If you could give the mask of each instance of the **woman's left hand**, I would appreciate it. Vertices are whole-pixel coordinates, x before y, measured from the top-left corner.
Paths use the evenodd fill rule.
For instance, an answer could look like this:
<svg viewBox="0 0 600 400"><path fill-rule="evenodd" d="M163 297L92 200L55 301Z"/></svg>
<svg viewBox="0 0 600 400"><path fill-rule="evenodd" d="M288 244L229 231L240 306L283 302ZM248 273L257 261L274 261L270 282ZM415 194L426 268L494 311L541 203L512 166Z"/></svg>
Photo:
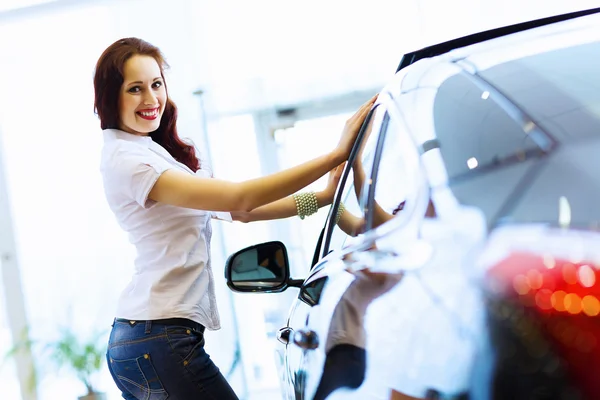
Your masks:
<svg viewBox="0 0 600 400"><path fill-rule="evenodd" d="M378 94L362 105L356 113L346 121L340 140L336 148L338 152L342 155L344 160L347 160L362 125L378 97Z"/></svg>

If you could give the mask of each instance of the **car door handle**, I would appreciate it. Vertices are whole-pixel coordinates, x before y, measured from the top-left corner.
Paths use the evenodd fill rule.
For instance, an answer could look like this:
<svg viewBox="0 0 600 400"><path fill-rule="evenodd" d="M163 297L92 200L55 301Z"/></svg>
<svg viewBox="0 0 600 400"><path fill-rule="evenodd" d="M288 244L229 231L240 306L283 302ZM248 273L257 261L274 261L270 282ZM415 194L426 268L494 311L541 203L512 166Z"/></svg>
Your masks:
<svg viewBox="0 0 600 400"><path fill-rule="evenodd" d="M291 333L294 332L292 328L286 326L279 329L277 333L277 340L286 345L288 345L290 340Z"/></svg>
<svg viewBox="0 0 600 400"><path fill-rule="evenodd" d="M319 344L319 341L317 333L311 330L299 330L294 335L294 343L299 347L306 350L313 350L317 348Z"/></svg>

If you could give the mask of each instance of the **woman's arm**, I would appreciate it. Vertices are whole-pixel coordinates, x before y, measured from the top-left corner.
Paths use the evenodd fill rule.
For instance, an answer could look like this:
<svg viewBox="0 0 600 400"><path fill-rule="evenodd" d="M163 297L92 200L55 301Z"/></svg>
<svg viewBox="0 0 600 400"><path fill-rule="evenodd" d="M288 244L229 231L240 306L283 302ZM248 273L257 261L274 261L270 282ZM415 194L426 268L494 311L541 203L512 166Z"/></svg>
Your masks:
<svg viewBox="0 0 600 400"><path fill-rule="evenodd" d="M342 214L337 224L340 229L345 233L350 236L354 237L363 232L364 224L364 219L357 217L348 211L346 209Z"/></svg>
<svg viewBox="0 0 600 400"><path fill-rule="evenodd" d="M298 215L298 211L296 201L291 195L287 197L269 204L262 206L248 212L240 211L231 211L232 220L244 222L244 223L257 221L279 219ZM345 164L344 162L330 172L326 188L322 191L315 193L317 200L318 208L331 204Z"/></svg>
<svg viewBox="0 0 600 400"><path fill-rule="evenodd" d="M284 198L263 206L257 208L247 212L243 211L230 211L233 220L246 223L251 222L286 218L298 215L295 199L291 196L289 196ZM331 204L331 199L323 192L316 192L317 202L319 208Z"/></svg>
<svg viewBox="0 0 600 400"><path fill-rule="evenodd" d="M243 182L237 183L214 179L201 178L173 169L168 170L161 174L149 194L149 198L154 201L182 207L214 211L248 211L291 195L319 178L346 160L354 143L357 134L376 97L374 97L362 106L346 123L340 140L336 149L325 155L286 170L263 177Z"/></svg>
<svg viewBox="0 0 600 400"><path fill-rule="evenodd" d="M346 210L342 214L337 224L347 235L354 237L363 232L365 227L365 219L356 216ZM394 218L394 215L386 213L375 201L374 208L374 227L377 227L390 219Z"/></svg>
<svg viewBox="0 0 600 400"><path fill-rule="evenodd" d="M360 204L360 198L363 187L366 177L365 172L362 165L362 161L358 158L357 158L353 165L354 184L355 192ZM386 212L376 201L374 201L373 212L374 210L373 216L374 221L373 222L375 228L390 220L395 217L394 215ZM359 220L362 222L362 219Z"/></svg>
<svg viewBox="0 0 600 400"><path fill-rule="evenodd" d="M356 236L364 231L365 223L365 219L354 215L347 210L344 210L337 224L347 235ZM360 200L361 194L366 177L359 154L353 164L354 189L357 199L360 205ZM385 212L377 202L374 202L374 225L377 227L395 216Z"/></svg>
<svg viewBox="0 0 600 400"><path fill-rule="evenodd" d="M181 207L213 211L250 211L262 205L270 203L292 194L319 178L341 161L341 156L333 153L280 172L260 178L238 183L215 179L197 177L179 170L171 169L164 172L158 179L147 197L155 201Z"/></svg>

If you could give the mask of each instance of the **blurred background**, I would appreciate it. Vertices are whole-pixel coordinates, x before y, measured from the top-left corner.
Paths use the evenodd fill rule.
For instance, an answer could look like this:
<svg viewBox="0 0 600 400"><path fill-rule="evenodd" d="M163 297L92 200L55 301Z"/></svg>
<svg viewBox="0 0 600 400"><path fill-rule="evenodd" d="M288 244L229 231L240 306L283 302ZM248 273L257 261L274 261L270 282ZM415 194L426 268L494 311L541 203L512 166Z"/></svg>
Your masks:
<svg viewBox="0 0 600 400"><path fill-rule="evenodd" d="M106 205L98 166L103 137L94 112L92 79L96 60L107 46L121 37L139 36L162 49L171 67L167 74L169 93L180 109L179 134L194 141L218 178L239 181L270 173L325 153L335 145L346 119L392 77L403 53L478 31L541 17L598 6L600 1L574 0L401 0L306 0L299 2L280 0L144 0L0 0L0 258L0 382L2 400L75 399L86 392L84 383L69 368L58 368L53 356L56 342L105 343L119 293L130 279L135 252ZM207 350L242 399L281 399L279 380L281 355L275 332L284 325L288 307L296 293L293 289L279 296L244 296L228 291L221 272L227 256L242 247L268 240L282 240L288 248L294 277L305 278L327 208L310 218L248 224L213 222L213 267L217 272L217 292L223 329L207 333ZM103 362L98 373L92 373L93 384L111 400L121 398ZM324 178L313 185L315 190L325 187Z"/></svg>

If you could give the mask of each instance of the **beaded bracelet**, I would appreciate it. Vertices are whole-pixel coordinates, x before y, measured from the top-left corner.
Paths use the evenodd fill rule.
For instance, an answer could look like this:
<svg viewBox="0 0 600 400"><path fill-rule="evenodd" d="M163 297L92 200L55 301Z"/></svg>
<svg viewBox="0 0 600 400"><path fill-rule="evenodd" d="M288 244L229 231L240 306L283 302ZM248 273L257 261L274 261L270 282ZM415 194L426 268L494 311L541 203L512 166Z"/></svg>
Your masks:
<svg viewBox="0 0 600 400"><path fill-rule="evenodd" d="M335 221L336 225L338 224L341 218L341 217L345 210L345 206L343 202L342 203L341 201L336 214L336 219Z"/></svg>
<svg viewBox="0 0 600 400"><path fill-rule="evenodd" d="M298 216L302 219L313 214L317 212L319 208L317 198L315 192L306 192L304 193L298 193L293 195L296 204Z"/></svg>

